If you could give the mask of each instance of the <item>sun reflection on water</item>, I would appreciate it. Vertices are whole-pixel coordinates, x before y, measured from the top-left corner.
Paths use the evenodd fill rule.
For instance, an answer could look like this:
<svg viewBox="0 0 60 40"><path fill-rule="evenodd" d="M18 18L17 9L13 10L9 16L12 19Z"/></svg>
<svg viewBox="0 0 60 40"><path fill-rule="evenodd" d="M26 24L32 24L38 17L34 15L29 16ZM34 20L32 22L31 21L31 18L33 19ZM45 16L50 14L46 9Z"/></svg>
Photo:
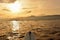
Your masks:
<svg viewBox="0 0 60 40"><path fill-rule="evenodd" d="M11 21L13 26L12 29L13 32L17 32L15 31L19 30L19 21Z"/></svg>

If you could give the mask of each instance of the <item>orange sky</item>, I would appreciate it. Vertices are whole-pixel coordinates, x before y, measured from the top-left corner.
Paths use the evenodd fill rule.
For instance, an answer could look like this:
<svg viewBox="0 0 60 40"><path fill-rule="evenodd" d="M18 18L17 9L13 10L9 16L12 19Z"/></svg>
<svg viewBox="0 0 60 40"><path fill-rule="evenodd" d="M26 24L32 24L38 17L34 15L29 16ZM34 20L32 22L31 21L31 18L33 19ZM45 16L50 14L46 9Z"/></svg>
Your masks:
<svg viewBox="0 0 60 40"><path fill-rule="evenodd" d="M23 16L23 17L30 16L30 15L35 15L35 16L42 16L42 15L55 15L56 14L56 15L59 15L60 14L60 0L19 0L22 3L22 11L19 12L19 14L16 15L14 14L15 16L14 17L16 16ZM13 18L13 14L11 14L12 13L6 10L2 10L2 9L5 9L5 4L0 3L0 15L1 15L0 17L1 18L1 17L9 16L10 17L12 15ZM32 11L29 13L28 11ZM2 14L2 15L1 14Z"/></svg>

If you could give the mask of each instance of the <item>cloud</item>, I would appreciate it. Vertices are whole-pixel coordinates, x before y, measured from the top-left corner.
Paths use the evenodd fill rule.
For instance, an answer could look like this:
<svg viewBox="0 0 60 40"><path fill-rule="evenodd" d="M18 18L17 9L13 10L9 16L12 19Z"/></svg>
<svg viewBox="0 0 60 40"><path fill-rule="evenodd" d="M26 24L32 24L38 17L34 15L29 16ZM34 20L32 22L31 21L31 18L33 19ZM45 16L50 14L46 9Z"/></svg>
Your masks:
<svg viewBox="0 0 60 40"><path fill-rule="evenodd" d="M0 0L0 3L12 3L16 0Z"/></svg>
<svg viewBox="0 0 60 40"><path fill-rule="evenodd" d="M22 13L22 15L18 14L16 15L20 17L21 16L27 16L34 15L38 16L39 14L39 16L46 15L51 15L58 14L59 16L60 12L60 0L21 0L22 3L22 7L27 9L22 9L25 11L20 13ZM13 17L13 15L11 16L10 13L11 12L0 10L0 14L2 14L2 17L6 17L4 16L9 17L7 16L11 17ZM0 4L0 9L6 8L5 7L5 4L0 3L2 4ZM32 13L27 13L28 10L32 11L30 12ZM0 0L1 2L2 0ZM4 0L6 1L8 0ZM1 15L0 17L1 19ZM11 1L12 0L10 0L10 1ZM4 2L5 1L3 1L3 2ZM4 10L5 10L6 9L4 9ZM27 10L27 11L26 12L26 10ZM25 13L27 14L24 14ZM15 17L16 16L14 16L14 17Z"/></svg>

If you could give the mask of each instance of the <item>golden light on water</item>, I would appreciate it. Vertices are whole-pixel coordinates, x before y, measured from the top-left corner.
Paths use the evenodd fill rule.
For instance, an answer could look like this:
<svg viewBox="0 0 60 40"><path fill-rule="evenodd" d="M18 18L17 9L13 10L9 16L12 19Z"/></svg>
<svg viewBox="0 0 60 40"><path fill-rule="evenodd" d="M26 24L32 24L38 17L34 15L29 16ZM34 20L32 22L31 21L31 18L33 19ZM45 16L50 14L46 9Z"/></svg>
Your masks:
<svg viewBox="0 0 60 40"><path fill-rule="evenodd" d="M13 32L16 32L16 30L19 30L19 21L11 21L11 22L13 26L12 28Z"/></svg>
<svg viewBox="0 0 60 40"><path fill-rule="evenodd" d="M7 5L7 7L12 13L16 13L20 12L22 8L21 3L17 0L13 3L11 3Z"/></svg>

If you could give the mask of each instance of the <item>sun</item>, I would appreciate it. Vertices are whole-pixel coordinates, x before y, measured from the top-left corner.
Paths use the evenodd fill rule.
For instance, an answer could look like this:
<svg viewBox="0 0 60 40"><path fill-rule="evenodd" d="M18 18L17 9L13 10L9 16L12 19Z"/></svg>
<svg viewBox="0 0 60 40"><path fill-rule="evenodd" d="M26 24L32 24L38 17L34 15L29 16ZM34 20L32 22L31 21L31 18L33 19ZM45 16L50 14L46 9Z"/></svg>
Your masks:
<svg viewBox="0 0 60 40"><path fill-rule="evenodd" d="M11 3L7 5L8 10L9 10L13 13L17 13L21 11L22 7L20 2L18 1L13 2L15 3Z"/></svg>

